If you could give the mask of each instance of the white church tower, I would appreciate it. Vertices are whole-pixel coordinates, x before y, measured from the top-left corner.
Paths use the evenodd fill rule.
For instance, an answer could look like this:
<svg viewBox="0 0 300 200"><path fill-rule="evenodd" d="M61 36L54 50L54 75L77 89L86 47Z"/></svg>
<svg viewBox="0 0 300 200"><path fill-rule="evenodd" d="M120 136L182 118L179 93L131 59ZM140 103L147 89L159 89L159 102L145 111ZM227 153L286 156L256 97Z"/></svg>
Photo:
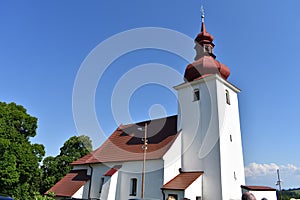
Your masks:
<svg viewBox="0 0 300 200"><path fill-rule="evenodd" d="M186 67L184 78L185 82L175 87L178 92L179 109L178 118L178 129L181 130L182 138L182 172L203 171L203 194L202 199L207 200L221 200L240 199L242 194L241 185L245 184L244 168L238 102L237 94L241 91L227 80L230 73L229 68L215 59L216 57L213 53L213 36L207 32L204 22L204 15L202 15L202 26L201 31L197 36L195 40L196 57L194 62L190 64Z"/></svg>

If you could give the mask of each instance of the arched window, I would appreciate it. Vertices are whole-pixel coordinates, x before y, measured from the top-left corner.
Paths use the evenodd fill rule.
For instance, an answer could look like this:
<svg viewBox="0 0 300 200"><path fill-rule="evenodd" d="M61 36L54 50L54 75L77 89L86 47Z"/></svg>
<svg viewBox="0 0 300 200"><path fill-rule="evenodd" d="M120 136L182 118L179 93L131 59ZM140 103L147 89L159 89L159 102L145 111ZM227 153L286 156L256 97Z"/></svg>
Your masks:
<svg viewBox="0 0 300 200"><path fill-rule="evenodd" d="M230 104L230 95L228 90L225 90L226 100L226 102L229 106Z"/></svg>
<svg viewBox="0 0 300 200"><path fill-rule="evenodd" d="M199 89L194 89L194 101L198 101L200 98L200 93Z"/></svg>
<svg viewBox="0 0 300 200"><path fill-rule="evenodd" d="M130 187L130 196L136 196L137 194L137 179L136 178L132 178L131 180Z"/></svg>

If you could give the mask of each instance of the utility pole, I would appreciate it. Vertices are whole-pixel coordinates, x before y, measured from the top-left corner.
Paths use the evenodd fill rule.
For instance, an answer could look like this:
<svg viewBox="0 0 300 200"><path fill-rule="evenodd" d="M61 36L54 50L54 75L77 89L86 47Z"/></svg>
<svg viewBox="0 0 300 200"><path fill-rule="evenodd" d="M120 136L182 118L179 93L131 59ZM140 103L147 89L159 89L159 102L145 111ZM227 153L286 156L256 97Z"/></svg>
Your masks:
<svg viewBox="0 0 300 200"><path fill-rule="evenodd" d="M276 185L280 186L279 187L279 200L282 200L282 191L281 184L282 180L281 182L280 177L279 169L277 169L278 180Z"/></svg>
<svg viewBox="0 0 300 200"><path fill-rule="evenodd" d="M143 151L143 162L142 177L142 189L141 196L142 200L144 198L145 188L145 179L146 163L146 154L148 142L147 137L147 123L145 123L144 133L144 137L143 139L144 143L142 147Z"/></svg>

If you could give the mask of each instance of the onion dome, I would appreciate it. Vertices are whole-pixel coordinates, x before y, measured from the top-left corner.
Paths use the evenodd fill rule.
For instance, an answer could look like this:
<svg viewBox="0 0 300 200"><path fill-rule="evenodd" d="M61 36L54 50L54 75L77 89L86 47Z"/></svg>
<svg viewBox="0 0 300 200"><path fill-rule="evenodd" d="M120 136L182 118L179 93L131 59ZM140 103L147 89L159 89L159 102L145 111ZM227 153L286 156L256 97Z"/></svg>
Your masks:
<svg viewBox="0 0 300 200"><path fill-rule="evenodd" d="M196 42L203 45L204 44L212 44L212 42L214 39L214 38L210 33L206 32L206 29L204 21L202 23L201 31L197 36L195 40L195 42Z"/></svg>
<svg viewBox="0 0 300 200"><path fill-rule="evenodd" d="M185 71L184 78L186 82L191 82L191 81L200 79L209 75L215 74L219 74L220 76L226 80L229 76L230 75L230 71L228 67L215 59L216 57L213 53L213 49L215 45L213 43L214 37L206 31L206 29L204 21L204 15L202 15L202 24L201 31L197 36L195 40L195 46L196 54L195 61L187 66Z"/></svg>

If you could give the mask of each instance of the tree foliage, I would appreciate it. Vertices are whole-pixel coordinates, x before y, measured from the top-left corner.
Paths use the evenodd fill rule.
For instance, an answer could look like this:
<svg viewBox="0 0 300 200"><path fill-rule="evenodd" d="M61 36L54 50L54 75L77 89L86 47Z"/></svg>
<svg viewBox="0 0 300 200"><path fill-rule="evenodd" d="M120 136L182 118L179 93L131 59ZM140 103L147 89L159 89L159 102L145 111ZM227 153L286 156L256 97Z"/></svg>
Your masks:
<svg viewBox="0 0 300 200"><path fill-rule="evenodd" d="M49 193L46 197L46 195L42 195L36 192L34 195L34 200L55 200L55 194L50 192Z"/></svg>
<svg viewBox="0 0 300 200"><path fill-rule="evenodd" d="M0 192L8 194L15 197L17 199L32 199L30 198L39 188L42 172L39 167L39 163L45 154L44 146L40 144L31 144L30 138L36 136L37 118L30 116L27 112L25 108L14 103L7 104L7 103L0 102Z"/></svg>
<svg viewBox="0 0 300 200"><path fill-rule="evenodd" d="M282 200L290 200L292 198L299 199L300 197L300 189L298 188L299 189L294 189L282 190ZM277 191L277 196L279 196L279 191Z"/></svg>
<svg viewBox="0 0 300 200"><path fill-rule="evenodd" d="M0 193L6 194L12 196L17 200L47 199L51 199L53 198L41 195L58 181L71 170L70 163L92 151L92 143L88 136L74 136L67 140L61 148L58 156L54 157L50 156L43 159L45 155L44 145L40 144L31 144L30 139L36 135L37 123L37 118L29 115L24 107L21 106L14 103L8 103L0 102ZM40 165L43 160L43 165Z"/></svg>
<svg viewBox="0 0 300 200"><path fill-rule="evenodd" d="M43 182L41 190L41 193L43 193L50 189L51 187L63 177L71 170L71 166L70 164L74 161L82 157L92 151L92 143L89 137L87 136L82 135L80 136L74 136L68 139L60 149L60 153L59 155L55 157L51 156L47 157L43 160L42 171L43 169Z"/></svg>

